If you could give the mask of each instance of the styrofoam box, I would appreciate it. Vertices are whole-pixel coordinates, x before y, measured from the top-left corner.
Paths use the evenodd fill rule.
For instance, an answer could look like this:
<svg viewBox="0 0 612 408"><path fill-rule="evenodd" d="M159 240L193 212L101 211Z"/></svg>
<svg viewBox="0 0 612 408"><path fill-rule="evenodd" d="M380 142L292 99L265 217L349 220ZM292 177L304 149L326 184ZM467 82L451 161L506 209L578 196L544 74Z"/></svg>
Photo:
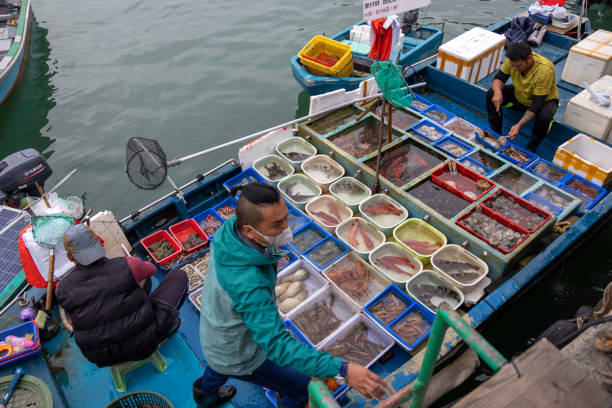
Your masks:
<svg viewBox="0 0 612 408"><path fill-rule="evenodd" d="M600 29L575 45L570 50L562 75L562 80L584 88L584 81L590 84L605 75L612 74L612 32Z"/></svg>
<svg viewBox="0 0 612 408"><path fill-rule="evenodd" d="M497 69L499 64L506 37L505 36L479 27L475 27L440 46L438 50L437 67L442 70L452 74L469 82L474 83L483 78Z"/></svg>
<svg viewBox="0 0 612 408"><path fill-rule="evenodd" d="M587 134L600 139L612 142L612 110L608 107L603 107L592 101L590 93L586 90L584 90L569 100L566 109L563 122ZM606 75L592 84L591 88L605 93L612 94L612 76Z"/></svg>
<svg viewBox="0 0 612 408"><path fill-rule="evenodd" d="M612 148L602 143L595 139L583 134L578 134L558 147L554 157L553 162L575 174L579 175L600 186L607 186L612 184Z"/></svg>
<svg viewBox="0 0 612 408"><path fill-rule="evenodd" d="M304 301L304 302L310 297L329 286L329 282L308 262L300 258L298 261L290 265L277 275L277 282L284 277L292 274L299 269L306 269L309 273L308 278L303 281L304 287L308 294L308 296ZM286 314L279 309L280 318L286 319L288 313Z"/></svg>

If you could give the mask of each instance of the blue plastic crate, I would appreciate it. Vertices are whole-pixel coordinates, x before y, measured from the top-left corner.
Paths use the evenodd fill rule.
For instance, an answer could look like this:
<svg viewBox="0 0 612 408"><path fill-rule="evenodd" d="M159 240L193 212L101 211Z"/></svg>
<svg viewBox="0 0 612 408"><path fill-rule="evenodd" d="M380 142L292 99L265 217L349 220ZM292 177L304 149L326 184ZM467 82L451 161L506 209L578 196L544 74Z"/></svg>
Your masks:
<svg viewBox="0 0 612 408"><path fill-rule="evenodd" d="M235 209L236 205L237 205L237 201L234 197L230 196L215 206L213 208L221 218L225 221L227 220L219 213L218 209L219 209L227 205Z"/></svg>
<svg viewBox="0 0 612 408"><path fill-rule="evenodd" d="M563 191L581 200L581 203L579 207L580 210L587 210L591 208L594 204L593 200L592 199L565 185L560 185L559 188Z"/></svg>
<svg viewBox="0 0 612 408"><path fill-rule="evenodd" d="M292 336L293 337L300 342L309 346L314 349L314 346L301 332L290 320L284 320L284 325L286 329Z"/></svg>
<svg viewBox="0 0 612 408"><path fill-rule="evenodd" d="M563 184L566 179L571 176L570 172L548 161L541 158L534 161L526 167L526 170L544 180L550 183L555 186L559 186L559 185ZM544 163L563 173L564 175L560 180L556 181L547 177L541 173L535 171L535 167L540 163Z"/></svg>
<svg viewBox="0 0 612 408"><path fill-rule="evenodd" d="M194 221L196 221L201 228L204 229L200 223L204 220L210 215L211 215L216 219L222 224L225 222L212 207L198 214L193 217ZM209 243L213 238L214 237L214 233L211 235L207 235L209 239Z"/></svg>
<svg viewBox="0 0 612 408"><path fill-rule="evenodd" d="M28 334L32 334L32 340L34 343L34 347L20 351L15 353L9 354L0 359L0 368L8 367L17 363L34 357L40 354L41 346L38 329L35 323L31 321L29 321L13 327L0 331L0 341L4 341L7 336L12 335L18 337L23 337Z"/></svg>
<svg viewBox="0 0 612 408"><path fill-rule="evenodd" d="M498 151L497 154L501 157L514 164L522 168L528 167L532 162L538 158L536 154L519 147L519 146L509 143L508 145ZM522 153L523 153L531 159L527 162L523 163L503 153L502 150L510 147L511 146Z"/></svg>
<svg viewBox="0 0 612 408"><path fill-rule="evenodd" d="M528 202L544 211L548 212L556 216L560 215L562 213L563 209L555 205L544 199L538 195L532 192L529 192L522 197ZM547 207L551 210L549 211L545 208Z"/></svg>
<svg viewBox="0 0 612 408"><path fill-rule="evenodd" d="M289 209L288 219L289 223L289 227L292 231L294 233L299 229L310 222L310 219L298 210L294 208Z"/></svg>
<svg viewBox="0 0 612 408"><path fill-rule="evenodd" d="M489 149L493 151L497 152L501 149L507 147L509 144L508 140L503 146L499 148L495 147L482 138L476 130L475 134L475 138L477 142L485 146ZM495 139L497 139L502 136L492 130L492 129L484 127L486 128L482 128L482 131L486 131L490 133Z"/></svg>
<svg viewBox="0 0 612 408"><path fill-rule="evenodd" d="M435 317L435 315L426 308L419 303L415 302L412 307L407 310L398 317L395 321L391 323L389 331L396 339L400 341L400 344L404 346L404 348L410 351L417 347L421 342L425 340L431 331ZM428 322L430 326L428 330L420 337L411 343L407 343L405 340L395 333L394 328L400 322L405 318L411 314L418 312L423 316L424 320Z"/></svg>
<svg viewBox="0 0 612 408"><path fill-rule="evenodd" d="M576 175L571 175L565 179L563 185L559 186L563 189L567 188L566 192L567 191L574 195L574 192L580 195L576 197L583 197L590 201L586 205L579 207L582 209L589 210L595 205L607 194L607 190L595 184L580 176ZM587 184L591 188L592 188L598 192L598 195L594 198L589 197L570 187L569 188L569 183L573 180L578 180L582 182Z"/></svg>
<svg viewBox="0 0 612 408"><path fill-rule="evenodd" d="M428 119L425 119L412 126L412 130L420 136L430 141L435 142L444 138L449 135L451 135L449 131L443 128L436 123ZM426 125L431 126L437 130L441 132L441 136L437 139L433 139L423 133L419 130L421 127Z"/></svg>
<svg viewBox="0 0 612 408"><path fill-rule="evenodd" d="M281 267L280 266L280 260L279 263L279 269L277 270L277 274L298 260L298 258L290 248L286 246L281 246L280 249L287 251L288 251L289 261L285 266Z"/></svg>
<svg viewBox="0 0 612 408"><path fill-rule="evenodd" d="M328 238L316 245L303 255L305 259L309 261L317 270L322 271L334 262L349 252L348 247L343 243L337 239L331 236L328 237ZM338 256L332 259L324 265L319 264L310 257L310 255L320 247L328 243L331 240L336 245L340 252Z"/></svg>
<svg viewBox="0 0 612 408"><path fill-rule="evenodd" d="M395 284L391 284L386 288L383 291L364 307L364 312L372 319L376 322L382 327L389 331L389 327L396 319L386 324L378 319L375 315L370 312L370 309L378 303L384 298L391 293L407 305L406 311L416 302L405 293L397 286ZM400 314L398 317L402 315Z"/></svg>
<svg viewBox="0 0 612 408"><path fill-rule="evenodd" d="M461 158L472 153L475 149L473 147L463 142L452 136L448 136L440 140L433 144L437 148L443 151L449 155L455 158ZM452 143L466 150L464 154L458 155L446 149L445 146L449 144Z"/></svg>
<svg viewBox="0 0 612 408"><path fill-rule="evenodd" d="M294 251L299 254L303 254L307 252L319 243L325 240L330 234L319 226L319 225L313 222L310 222L298 229L296 231L293 235L293 239L289 246ZM309 233L307 232L320 234L321 238L308 247L298 247L295 242L297 237L298 237L302 234Z"/></svg>
<svg viewBox="0 0 612 408"><path fill-rule="evenodd" d="M453 119L457 117L456 116L455 114L440 106L435 104L433 104L433 105L421 112L436 122L440 124L444 124ZM438 111L446 115L446 120L442 121L430 115L432 111Z"/></svg>
<svg viewBox="0 0 612 408"><path fill-rule="evenodd" d="M529 18L533 21L539 23L543 25L546 25L550 23L552 17L544 15L535 13L528 13Z"/></svg>
<svg viewBox="0 0 612 408"><path fill-rule="evenodd" d="M467 161L468 163L472 165L476 166L484 171L484 174L481 174L475 171L476 173L486 177L486 176L490 174L493 170L477 161L469 157L464 157L458 162L465 166ZM475 170L469 169L473 171Z"/></svg>
<svg viewBox="0 0 612 408"><path fill-rule="evenodd" d="M427 106L421 109L418 108L414 106L410 106L410 109L414 110L421 113L428 108L433 105L433 103L423 97L420 96L415 94L414 101L417 101L427 105Z"/></svg>
<svg viewBox="0 0 612 408"><path fill-rule="evenodd" d="M229 192L233 186L241 184L242 185L247 184L251 182L255 182L250 178L252 178L256 181L260 182L265 183L265 180L255 171L251 168L247 168L247 169L243 171L237 175L225 181L223 185ZM245 184L244 179L248 180Z"/></svg>

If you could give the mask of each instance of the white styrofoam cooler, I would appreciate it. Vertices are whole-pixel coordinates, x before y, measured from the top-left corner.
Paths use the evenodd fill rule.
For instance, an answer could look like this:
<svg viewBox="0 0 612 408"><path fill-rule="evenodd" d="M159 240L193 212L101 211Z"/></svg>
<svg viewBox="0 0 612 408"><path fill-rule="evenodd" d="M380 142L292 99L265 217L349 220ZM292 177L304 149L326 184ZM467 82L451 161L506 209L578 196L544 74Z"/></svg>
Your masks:
<svg viewBox="0 0 612 408"><path fill-rule="evenodd" d="M589 135L611 143L612 141L612 107L603 107L592 101L589 91L584 90L569 100L564 116L563 122ZM612 76L608 75L594 82L591 86L592 89L612 94Z"/></svg>
<svg viewBox="0 0 612 408"><path fill-rule="evenodd" d="M612 183L612 148L598 141L598 140L583 134L578 134L558 147L552 162L566 169L575 174L579 175L600 186L609 187Z"/></svg>
<svg viewBox="0 0 612 408"><path fill-rule="evenodd" d="M479 27L475 27L440 46L438 50L437 67L442 70L452 74L469 82L474 83L478 81L494 71L498 68L503 48L506 38L505 36Z"/></svg>
<svg viewBox="0 0 612 408"><path fill-rule="evenodd" d="M612 31L608 31L600 29L575 45L570 50L562 75L562 80L584 88L584 81L590 84L602 77L602 76L612 74Z"/></svg>

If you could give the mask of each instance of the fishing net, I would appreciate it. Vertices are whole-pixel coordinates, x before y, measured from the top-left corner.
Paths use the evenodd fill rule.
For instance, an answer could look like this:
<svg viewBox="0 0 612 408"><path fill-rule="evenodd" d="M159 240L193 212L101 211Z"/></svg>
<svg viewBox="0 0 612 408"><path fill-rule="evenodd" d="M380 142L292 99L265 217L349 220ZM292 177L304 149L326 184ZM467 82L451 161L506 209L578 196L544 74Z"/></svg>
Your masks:
<svg viewBox="0 0 612 408"><path fill-rule="evenodd" d="M167 174L167 162L165 153L156 140L137 137L131 137L126 146L126 172L130 181L140 189L149 190L155 189L165 182Z"/></svg>
<svg viewBox="0 0 612 408"><path fill-rule="evenodd" d="M73 218L65 214L47 214L49 215L33 216L31 219L33 237L36 243L46 248L54 248L62 244L63 235L69 227L75 224L75 222Z"/></svg>
<svg viewBox="0 0 612 408"><path fill-rule="evenodd" d="M371 71L375 78L378 86L387 100L394 105L400 107L410 107L414 96L411 90L406 83L397 65L389 61L378 61L371 66Z"/></svg>

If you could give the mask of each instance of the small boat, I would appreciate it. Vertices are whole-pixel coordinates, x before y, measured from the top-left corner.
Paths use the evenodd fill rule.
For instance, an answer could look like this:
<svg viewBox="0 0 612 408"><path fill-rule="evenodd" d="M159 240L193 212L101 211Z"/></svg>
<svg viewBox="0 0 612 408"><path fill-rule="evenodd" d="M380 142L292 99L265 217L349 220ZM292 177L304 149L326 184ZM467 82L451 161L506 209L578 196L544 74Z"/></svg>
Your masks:
<svg viewBox="0 0 612 408"><path fill-rule="evenodd" d="M24 0L20 2L16 2L4 0L0 4L0 105L6 100L16 85L23 69L29 37L29 32L33 15L31 8L30 0Z"/></svg>
<svg viewBox="0 0 612 408"><path fill-rule="evenodd" d="M302 88L310 95L316 95L343 88L347 91L356 89L363 80L370 78L370 67L374 61L366 55L353 52L353 62L354 68L353 75L346 77L337 77L314 75L308 72L297 56L292 57L290 62L293 75ZM406 67L434 54L442 42L444 34L442 29L428 26L420 26L406 33L404 39L398 62L402 67ZM341 42L350 38L350 31L354 27L366 24L362 21L330 37L331 39ZM397 59L397 52L391 52L391 61Z"/></svg>

